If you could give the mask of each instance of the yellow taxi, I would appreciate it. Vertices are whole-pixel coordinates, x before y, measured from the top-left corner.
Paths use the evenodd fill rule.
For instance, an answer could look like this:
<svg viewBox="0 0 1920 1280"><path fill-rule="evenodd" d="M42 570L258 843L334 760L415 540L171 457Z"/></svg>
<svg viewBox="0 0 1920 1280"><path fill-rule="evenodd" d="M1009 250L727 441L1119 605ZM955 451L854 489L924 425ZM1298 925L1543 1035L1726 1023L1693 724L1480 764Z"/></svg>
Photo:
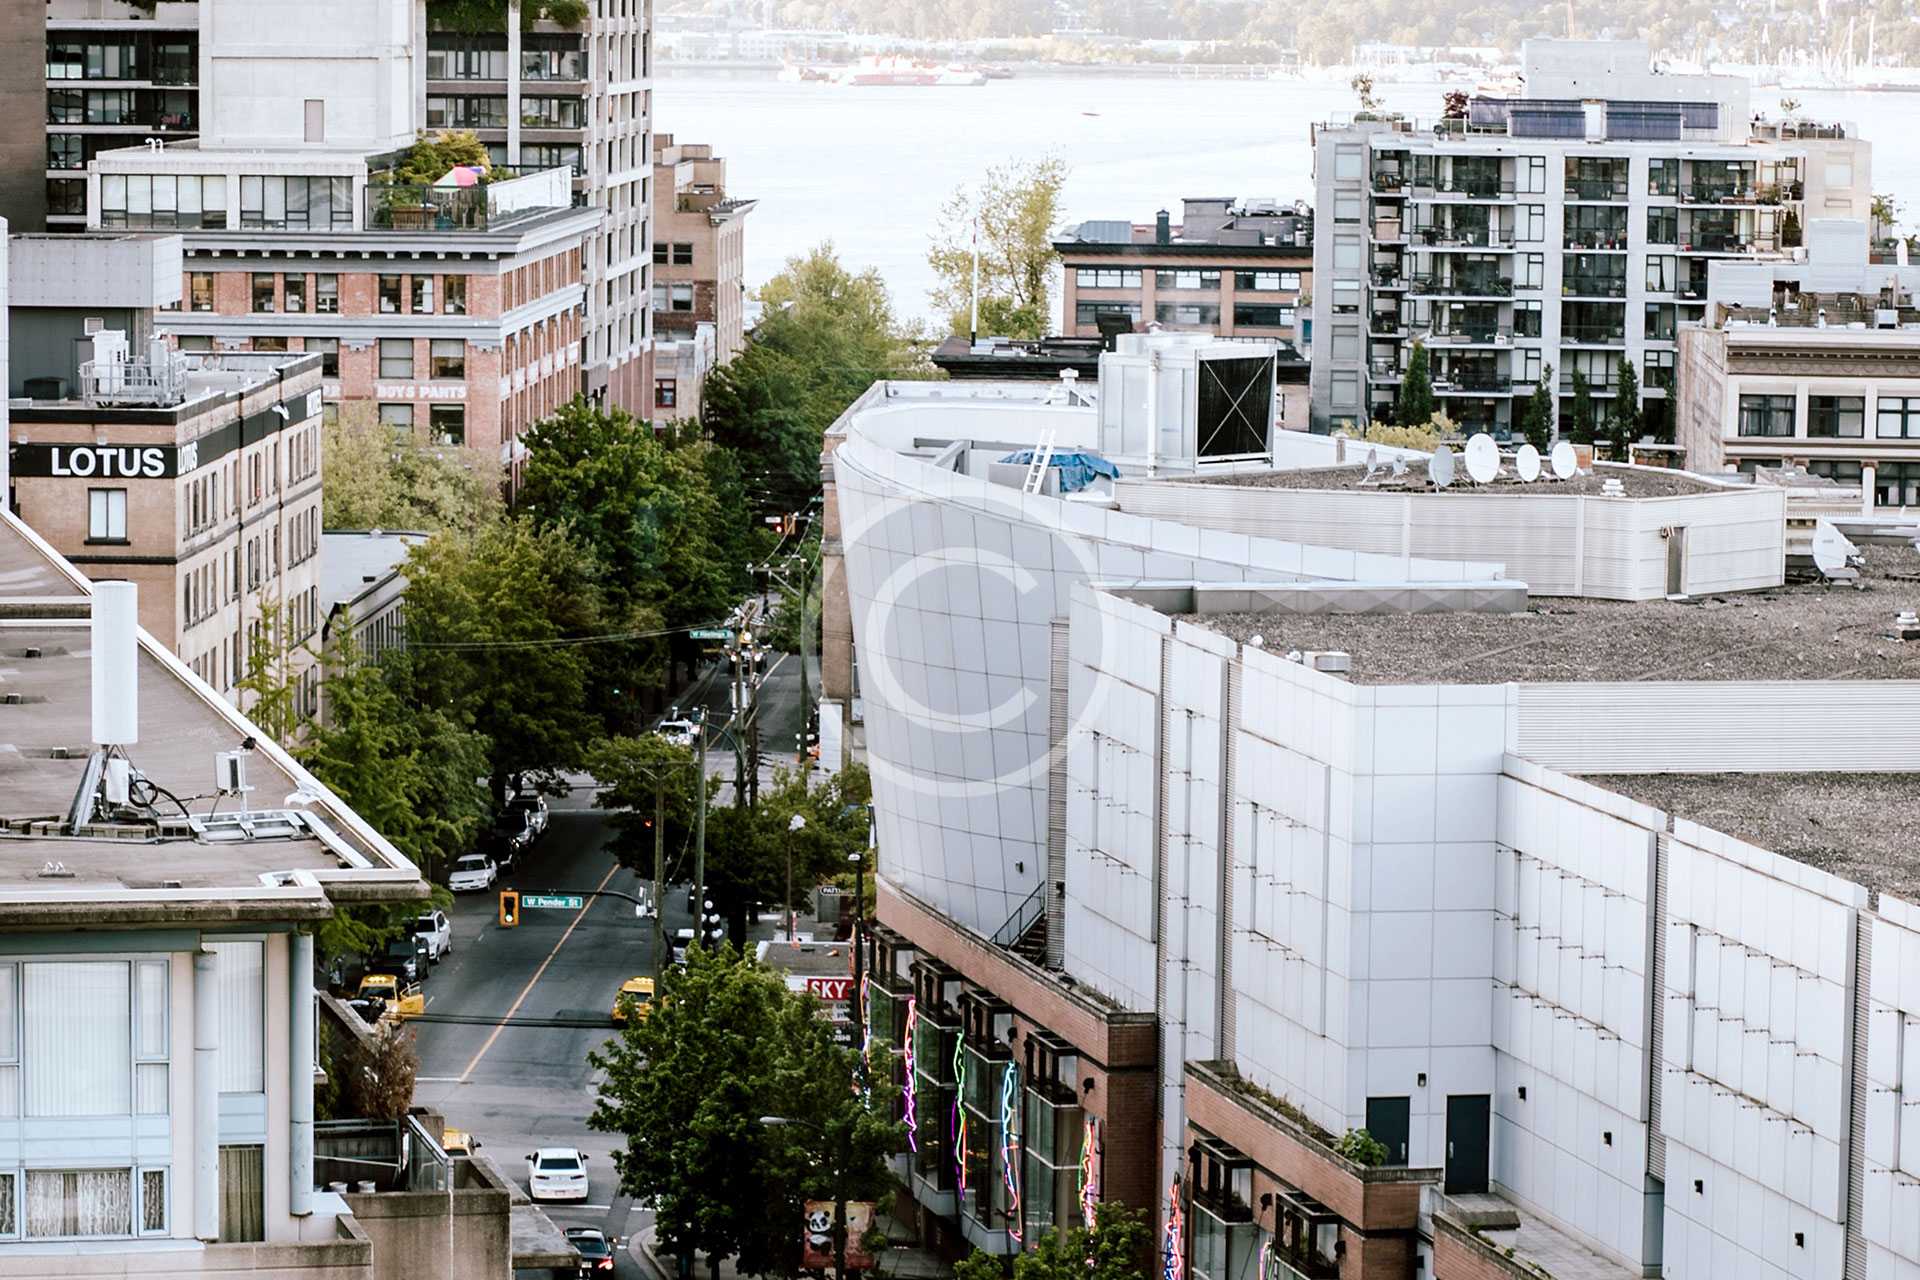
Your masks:
<svg viewBox="0 0 1920 1280"><path fill-rule="evenodd" d="M393 974L369 974L362 979L356 995L361 999L377 999L385 1002L384 1017L404 1019L418 1017L424 1012L425 998L423 989L419 983L403 983Z"/></svg>
<svg viewBox="0 0 1920 1280"><path fill-rule="evenodd" d="M480 1141L465 1131L449 1127L444 1130L441 1145L443 1150L451 1155L470 1155L480 1147Z"/></svg>
<svg viewBox="0 0 1920 1280"><path fill-rule="evenodd" d="M625 1023L628 1019L630 1010L636 1011L638 1016L644 1018L650 1011L655 995L655 979L644 976L636 976L623 983L612 1006L611 1017L615 1023Z"/></svg>

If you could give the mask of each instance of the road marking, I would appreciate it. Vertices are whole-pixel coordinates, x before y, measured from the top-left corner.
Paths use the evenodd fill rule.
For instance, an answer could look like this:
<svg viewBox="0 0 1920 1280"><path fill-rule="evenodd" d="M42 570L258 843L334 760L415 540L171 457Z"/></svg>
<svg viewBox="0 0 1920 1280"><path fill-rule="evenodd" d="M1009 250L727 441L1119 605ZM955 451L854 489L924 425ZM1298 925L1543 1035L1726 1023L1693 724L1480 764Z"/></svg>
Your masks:
<svg viewBox="0 0 1920 1280"><path fill-rule="evenodd" d="M459 1084L467 1083L473 1072L519 1009L592 905L595 900L591 897L580 909L549 953L457 1080ZM619 869L617 861L596 888L595 893L605 888Z"/></svg>
<svg viewBox="0 0 1920 1280"><path fill-rule="evenodd" d="M460 1077L448 1076L415 1076L415 1083L460 1083Z"/></svg>
<svg viewBox="0 0 1920 1280"><path fill-rule="evenodd" d="M787 654L782 654L778 660L765 672L761 678L762 683L771 678L791 655Z"/></svg>

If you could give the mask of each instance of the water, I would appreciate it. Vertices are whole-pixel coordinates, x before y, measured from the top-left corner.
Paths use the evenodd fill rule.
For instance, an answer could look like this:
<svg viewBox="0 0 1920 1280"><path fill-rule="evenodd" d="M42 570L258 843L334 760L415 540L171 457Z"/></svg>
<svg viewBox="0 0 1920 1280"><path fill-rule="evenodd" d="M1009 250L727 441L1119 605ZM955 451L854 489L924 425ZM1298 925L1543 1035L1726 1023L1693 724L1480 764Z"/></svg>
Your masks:
<svg viewBox="0 0 1920 1280"><path fill-rule="evenodd" d="M1287 201L1311 198L1310 123L1355 110L1355 95L1344 85L1287 81L1218 81L1051 75L1021 76L975 88L856 88L669 72L655 93L656 127L690 141L710 143L727 162L730 193L761 201L748 224L745 270L751 288L778 271L788 258L830 238L850 267L879 269L902 316L924 316L933 279L924 259L939 207L955 188L1003 161L1058 153L1071 165L1062 200L1062 223L1109 217L1147 223L1162 206L1179 215L1181 197L1211 195L1269 196ZM1894 144L1920 130L1920 94L1798 90L1807 119L1852 121L1875 146L1873 191L1892 193L1908 213L1920 215L1920 150ZM1381 84L1383 106L1425 118L1440 114L1445 85ZM1772 110L1777 91L1755 89L1754 107Z"/></svg>

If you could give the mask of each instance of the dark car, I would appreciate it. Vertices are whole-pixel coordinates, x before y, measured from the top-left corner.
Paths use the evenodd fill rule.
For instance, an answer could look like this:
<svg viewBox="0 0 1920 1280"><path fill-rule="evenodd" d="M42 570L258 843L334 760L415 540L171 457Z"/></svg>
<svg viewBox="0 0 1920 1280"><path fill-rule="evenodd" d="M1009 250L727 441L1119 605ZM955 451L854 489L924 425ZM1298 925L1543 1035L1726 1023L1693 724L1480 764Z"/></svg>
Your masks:
<svg viewBox="0 0 1920 1280"><path fill-rule="evenodd" d="M516 869L518 858L525 849L527 842L523 839L515 839L511 831L503 831L496 826L483 832L480 839L480 852L492 859L500 875L510 874Z"/></svg>
<svg viewBox="0 0 1920 1280"><path fill-rule="evenodd" d="M368 966L369 971L394 974L407 983L418 982L426 977L429 963L424 939L413 935L403 935L388 941L384 949Z"/></svg>
<svg viewBox="0 0 1920 1280"><path fill-rule="evenodd" d="M530 842L538 839L546 832L550 818L549 807L546 798L536 792L523 792L515 795L508 801L507 806L501 817L502 824L511 828L516 824L525 831Z"/></svg>
<svg viewBox="0 0 1920 1280"><path fill-rule="evenodd" d="M565 1233L567 1240L580 1255L580 1261L576 1273L577 1277L592 1277L610 1274L614 1271L614 1251L619 1243L618 1238L610 1239L597 1229L587 1228L569 1228Z"/></svg>

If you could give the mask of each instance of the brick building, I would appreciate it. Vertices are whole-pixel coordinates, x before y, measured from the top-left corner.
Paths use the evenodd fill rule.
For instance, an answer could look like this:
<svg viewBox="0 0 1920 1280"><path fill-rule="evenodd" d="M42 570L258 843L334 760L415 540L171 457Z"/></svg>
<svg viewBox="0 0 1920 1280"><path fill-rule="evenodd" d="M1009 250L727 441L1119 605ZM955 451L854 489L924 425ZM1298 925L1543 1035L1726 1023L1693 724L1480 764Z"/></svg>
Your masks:
<svg viewBox="0 0 1920 1280"><path fill-rule="evenodd" d="M698 416L705 373L731 360L744 344L744 221L758 202L728 195L724 160L713 155L709 144L677 143L672 134L655 134L653 152L654 191L652 311L656 337L655 418L668 419Z"/></svg>

